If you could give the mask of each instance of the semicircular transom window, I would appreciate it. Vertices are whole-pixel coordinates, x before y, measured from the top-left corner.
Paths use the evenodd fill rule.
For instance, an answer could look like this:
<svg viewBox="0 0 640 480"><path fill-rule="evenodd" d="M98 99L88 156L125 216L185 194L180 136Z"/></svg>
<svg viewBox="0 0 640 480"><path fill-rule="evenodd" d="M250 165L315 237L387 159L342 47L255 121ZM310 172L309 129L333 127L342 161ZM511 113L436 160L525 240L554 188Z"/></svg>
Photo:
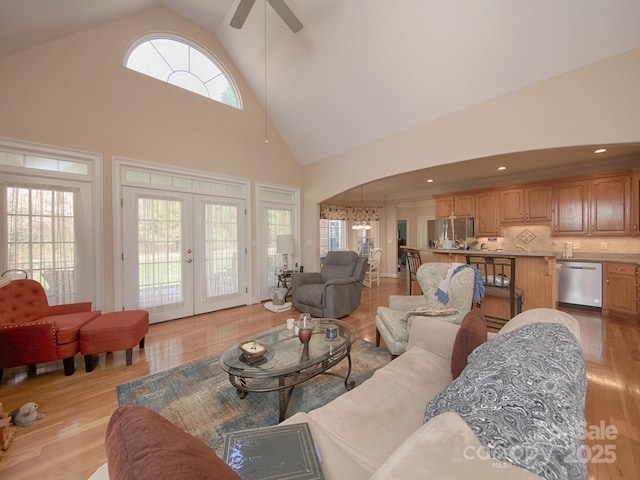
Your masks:
<svg viewBox="0 0 640 480"><path fill-rule="evenodd" d="M165 35L161 37L147 38L132 46L129 51L125 60L126 67L152 77L236 108L241 109L240 96L231 78L211 55L184 39L172 38Z"/></svg>

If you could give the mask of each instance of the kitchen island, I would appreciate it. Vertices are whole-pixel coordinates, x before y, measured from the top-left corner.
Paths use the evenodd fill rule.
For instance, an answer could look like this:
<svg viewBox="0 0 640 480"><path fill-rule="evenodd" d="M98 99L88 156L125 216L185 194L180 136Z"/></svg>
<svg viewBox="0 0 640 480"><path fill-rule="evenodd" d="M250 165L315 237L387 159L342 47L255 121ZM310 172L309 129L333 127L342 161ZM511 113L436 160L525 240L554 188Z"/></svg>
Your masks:
<svg viewBox="0 0 640 480"><path fill-rule="evenodd" d="M523 302L522 307L523 311L535 308L557 308L557 267L556 260L557 254L553 252L501 251L455 250L437 249L433 250L420 249L426 259L430 254L441 262L467 263L465 255L496 257L516 257L515 285L523 291ZM505 298L487 296L483 299L481 308L485 315L506 319L510 318L509 301Z"/></svg>

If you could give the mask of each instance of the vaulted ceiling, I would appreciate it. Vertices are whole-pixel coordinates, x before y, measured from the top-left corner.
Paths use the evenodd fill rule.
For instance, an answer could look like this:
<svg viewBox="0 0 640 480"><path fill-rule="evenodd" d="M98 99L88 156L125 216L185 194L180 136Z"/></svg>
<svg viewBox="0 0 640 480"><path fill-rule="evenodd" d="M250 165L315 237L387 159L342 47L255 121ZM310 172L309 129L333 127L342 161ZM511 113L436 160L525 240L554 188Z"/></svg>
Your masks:
<svg viewBox="0 0 640 480"><path fill-rule="evenodd" d="M266 104L267 112L301 165L306 165L563 74L640 47L640 1L564 0L511 1L507 0L395 0L286 0L305 28L294 35L265 0L257 1L240 31L228 26L239 0L0 0L0 56L5 56L67 34L157 6L165 6L215 33L258 98ZM620 154L640 151L638 144L617 147ZM575 162L560 152L554 158L555 165ZM564 152L580 156L586 152Z"/></svg>

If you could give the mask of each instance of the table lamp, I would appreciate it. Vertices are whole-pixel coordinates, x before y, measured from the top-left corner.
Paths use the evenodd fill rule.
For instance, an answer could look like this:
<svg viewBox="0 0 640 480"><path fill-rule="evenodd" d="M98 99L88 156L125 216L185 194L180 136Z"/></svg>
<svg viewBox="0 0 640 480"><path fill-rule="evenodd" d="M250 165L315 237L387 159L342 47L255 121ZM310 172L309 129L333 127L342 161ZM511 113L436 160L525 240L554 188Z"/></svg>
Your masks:
<svg viewBox="0 0 640 480"><path fill-rule="evenodd" d="M285 235L277 235L277 253L283 255L283 271L288 271L288 256L294 252L294 247L293 236L289 234Z"/></svg>

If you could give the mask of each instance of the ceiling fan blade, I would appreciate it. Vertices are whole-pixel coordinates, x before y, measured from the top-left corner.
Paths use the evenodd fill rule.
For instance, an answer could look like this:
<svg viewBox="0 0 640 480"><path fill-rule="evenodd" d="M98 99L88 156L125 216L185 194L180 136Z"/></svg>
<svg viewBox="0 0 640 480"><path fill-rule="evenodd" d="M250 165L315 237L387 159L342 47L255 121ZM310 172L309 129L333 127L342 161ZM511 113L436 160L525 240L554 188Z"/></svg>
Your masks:
<svg viewBox="0 0 640 480"><path fill-rule="evenodd" d="M234 28L241 29L245 22L256 0L241 0L230 22L230 26Z"/></svg>
<svg viewBox="0 0 640 480"><path fill-rule="evenodd" d="M269 3L282 19L289 27L295 34L302 29L303 25L287 5L284 0L268 0Z"/></svg>

